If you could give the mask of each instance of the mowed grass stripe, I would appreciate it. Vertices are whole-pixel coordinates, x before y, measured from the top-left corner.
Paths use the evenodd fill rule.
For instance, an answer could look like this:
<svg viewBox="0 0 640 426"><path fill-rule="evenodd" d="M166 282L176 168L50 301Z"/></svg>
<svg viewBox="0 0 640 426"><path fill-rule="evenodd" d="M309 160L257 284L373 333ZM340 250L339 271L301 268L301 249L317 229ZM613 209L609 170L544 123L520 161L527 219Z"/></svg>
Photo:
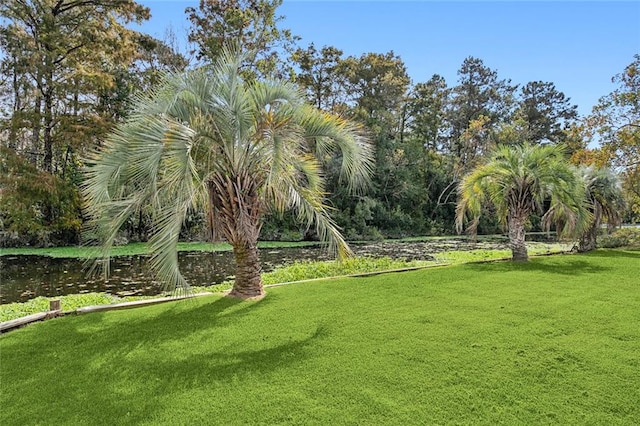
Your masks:
<svg viewBox="0 0 640 426"><path fill-rule="evenodd" d="M640 416L640 252L608 250L590 254L537 258L527 264L497 263L459 266L272 288L261 302L241 302L216 296L139 309L54 319L0 337L2 391L0 424L440 424L444 423L525 424L636 424Z"/></svg>

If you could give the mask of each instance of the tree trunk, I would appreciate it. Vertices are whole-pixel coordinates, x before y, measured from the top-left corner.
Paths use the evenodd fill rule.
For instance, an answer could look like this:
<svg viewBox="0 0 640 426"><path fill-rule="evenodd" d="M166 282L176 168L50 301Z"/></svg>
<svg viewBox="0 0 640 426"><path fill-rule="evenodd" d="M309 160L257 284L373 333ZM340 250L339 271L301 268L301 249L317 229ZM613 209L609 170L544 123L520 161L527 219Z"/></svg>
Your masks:
<svg viewBox="0 0 640 426"><path fill-rule="evenodd" d="M578 248L578 252L586 252L594 250L596 248L597 242L596 243L598 227L597 227L593 223L585 232L581 234L579 241Z"/></svg>
<svg viewBox="0 0 640 426"><path fill-rule="evenodd" d="M37 95L34 104L32 124L32 133L31 137L32 139L30 153L30 162L34 165L38 166L39 158L41 154L40 136L41 130L42 110L42 97L39 95Z"/></svg>
<svg viewBox="0 0 640 426"><path fill-rule="evenodd" d="M22 116L22 95L19 84L18 75L18 65L16 56L14 56L12 71L13 81L12 87L14 98L9 137L8 146L10 150L17 150L17 129L20 128L20 124L17 118Z"/></svg>
<svg viewBox="0 0 640 426"><path fill-rule="evenodd" d="M232 176L219 174L211 178L208 183L211 210L210 221L213 236L222 235L232 245L236 263L236 275L234 285L229 296L245 299L252 298L261 298L265 294L260 274L261 270L257 245L259 235L262 224L262 210L257 188L259 184L253 176L247 172Z"/></svg>
<svg viewBox="0 0 640 426"><path fill-rule="evenodd" d="M601 221L602 215L601 209L595 207L592 212L594 216L593 220L591 224L588 229L583 232L580 236L578 247L578 252L587 252L596 249L597 245L597 236Z"/></svg>
<svg viewBox="0 0 640 426"><path fill-rule="evenodd" d="M261 278L261 266L259 262L259 254L257 244L249 245L235 246L233 250L236 263L236 275L234 285L228 296L245 299L254 298L262 298L265 294L263 284Z"/></svg>
<svg viewBox="0 0 640 426"><path fill-rule="evenodd" d="M53 95L50 89L44 92L44 101L45 105L44 116L44 132L43 136L44 146L44 154L43 169L50 173L54 173L53 162L53 129L54 125L53 108Z"/></svg>
<svg viewBox="0 0 640 426"><path fill-rule="evenodd" d="M512 261L528 261L528 255L525 240L525 228L526 216L516 215L511 215L510 213L508 220L508 231L510 243L510 247L512 252Z"/></svg>

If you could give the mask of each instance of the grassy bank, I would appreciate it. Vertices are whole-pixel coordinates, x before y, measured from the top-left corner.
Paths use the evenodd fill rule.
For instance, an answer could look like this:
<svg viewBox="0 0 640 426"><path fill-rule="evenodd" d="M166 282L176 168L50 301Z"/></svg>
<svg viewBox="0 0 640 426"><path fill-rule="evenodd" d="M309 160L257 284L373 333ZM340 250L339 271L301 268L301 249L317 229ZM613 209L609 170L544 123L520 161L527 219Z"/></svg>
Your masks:
<svg viewBox="0 0 640 426"><path fill-rule="evenodd" d="M241 302L216 296L138 309L59 318L0 336L1 366L0 424L98 424L116 421L121 424L553 424L638 424L640 392L640 294L637 274L640 252L602 250L586 255L541 257L523 265L507 262L463 265L362 278L352 278L273 288L261 302Z"/></svg>
<svg viewBox="0 0 640 426"><path fill-rule="evenodd" d="M299 262L262 274L264 284L269 285L304 280L392 270L396 269L426 266L435 264L434 262L422 261L406 261L387 258L351 258L342 262L332 261ZM156 298L160 296L133 296L121 297L104 293L86 293L52 297L38 297L25 302L19 302L0 305L0 322L7 321L40 312L49 311L49 300L60 299L63 311L69 312L81 307L99 305L114 304L131 301ZM191 287L192 293L207 292L221 292L231 289L233 282L227 281L217 285L202 287Z"/></svg>
<svg viewBox="0 0 640 426"><path fill-rule="evenodd" d="M263 282L268 285L305 280L375 272L415 267L422 267L436 265L459 264L508 258L510 254L510 250L490 250L480 249L468 251L450 251L438 253L434 261L425 261L421 260L411 261L392 259L387 257L377 258L356 257L341 262L335 261L300 261L288 266L280 267L273 271L262 274ZM48 310L50 300L57 299L61 300L63 311L72 311L78 308L86 306L109 304L115 304L129 301L154 298L158 296L133 296L121 297L103 293L90 293L51 297L38 297L25 302L4 304L0 305L0 322L7 321ZM528 243L529 250L532 255L559 253L569 250L570 246L560 244ZM193 287L192 292L221 292L232 288L232 280L217 285L204 287Z"/></svg>

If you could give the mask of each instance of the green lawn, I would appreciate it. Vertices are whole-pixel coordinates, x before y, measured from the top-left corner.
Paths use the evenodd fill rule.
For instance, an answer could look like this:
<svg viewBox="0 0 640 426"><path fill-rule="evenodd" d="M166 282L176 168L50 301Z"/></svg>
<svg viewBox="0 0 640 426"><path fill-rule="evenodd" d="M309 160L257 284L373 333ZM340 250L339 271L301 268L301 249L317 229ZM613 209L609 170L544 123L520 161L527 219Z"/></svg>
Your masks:
<svg viewBox="0 0 640 426"><path fill-rule="evenodd" d="M640 251L601 250L587 255L566 255L537 258L526 264L500 263L463 265L361 278L350 278L272 288L261 302L241 302L216 296L138 309L60 318L34 325L0 336L1 369L0 425L50 424L334 424L525 424L636 425L640 416Z"/></svg>

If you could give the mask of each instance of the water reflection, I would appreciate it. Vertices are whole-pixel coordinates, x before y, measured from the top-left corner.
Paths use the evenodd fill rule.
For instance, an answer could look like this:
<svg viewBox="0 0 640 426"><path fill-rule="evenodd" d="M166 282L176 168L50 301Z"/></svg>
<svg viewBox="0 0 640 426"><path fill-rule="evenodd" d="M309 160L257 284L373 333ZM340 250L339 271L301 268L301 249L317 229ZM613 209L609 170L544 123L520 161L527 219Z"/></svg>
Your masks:
<svg viewBox="0 0 640 426"><path fill-rule="evenodd" d="M49 297L70 294L97 292L103 292L120 295L156 295L163 291L162 286L150 272L147 264L148 256L121 256L112 258L110 278L105 281L100 274L89 276L82 260L36 256L2 256L0 260L0 303L9 303L17 301L24 301L40 296ZM180 252L178 256L181 273L191 285L202 286L217 284L233 277L234 262L232 252ZM274 250L261 250L260 254L263 271L270 271L276 266L289 264L297 260L321 260L330 258L326 252L318 247L312 248L286 248Z"/></svg>

